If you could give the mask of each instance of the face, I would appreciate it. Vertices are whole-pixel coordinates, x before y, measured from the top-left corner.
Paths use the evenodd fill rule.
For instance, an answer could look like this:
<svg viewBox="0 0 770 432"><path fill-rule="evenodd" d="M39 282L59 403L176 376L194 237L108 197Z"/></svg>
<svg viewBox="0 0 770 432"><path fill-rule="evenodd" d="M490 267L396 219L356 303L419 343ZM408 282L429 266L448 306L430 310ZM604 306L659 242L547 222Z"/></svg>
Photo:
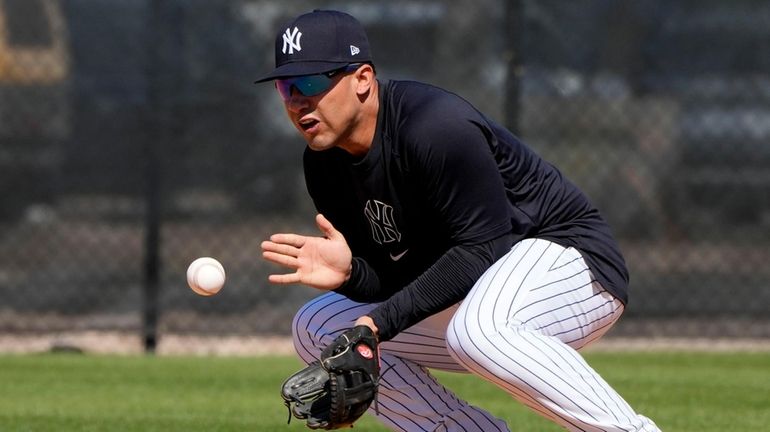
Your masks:
<svg viewBox="0 0 770 432"><path fill-rule="evenodd" d="M358 96L359 86L359 69L351 68L352 70L343 70L332 75L329 88L318 94L307 96L296 88L303 85L302 81L296 82L297 87L293 87L291 80L275 82L284 100L284 105L289 118L305 140L310 148L317 151L324 150L337 146L354 153L352 149L356 146L355 132L359 124L361 108L361 101ZM313 86L320 83L307 82L307 86L303 88L305 93L314 93Z"/></svg>

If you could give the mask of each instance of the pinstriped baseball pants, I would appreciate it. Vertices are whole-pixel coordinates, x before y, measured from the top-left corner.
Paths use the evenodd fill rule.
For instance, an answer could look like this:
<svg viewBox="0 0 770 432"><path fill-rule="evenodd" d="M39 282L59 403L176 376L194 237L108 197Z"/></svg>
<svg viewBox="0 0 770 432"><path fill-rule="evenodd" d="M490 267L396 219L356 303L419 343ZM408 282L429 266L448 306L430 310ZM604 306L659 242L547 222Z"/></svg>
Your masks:
<svg viewBox="0 0 770 432"><path fill-rule="evenodd" d="M485 272L462 303L432 316L402 332L390 341L381 344L382 377L380 383L378 420L396 431L509 431L507 425L487 412L460 399L436 380L427 369L472 373L496 385L539 414L572 431L660 431L652 421L636 412L586 363L577 350L602 336L622 314L623 305L600 286L577 250L539 239L529 239L521 242ZM311 301L298 312L293 322L294 343L298 354L307 363L317 359L322 349L359 317L368 313L377 305L357 303L331 291Z"/></svg>

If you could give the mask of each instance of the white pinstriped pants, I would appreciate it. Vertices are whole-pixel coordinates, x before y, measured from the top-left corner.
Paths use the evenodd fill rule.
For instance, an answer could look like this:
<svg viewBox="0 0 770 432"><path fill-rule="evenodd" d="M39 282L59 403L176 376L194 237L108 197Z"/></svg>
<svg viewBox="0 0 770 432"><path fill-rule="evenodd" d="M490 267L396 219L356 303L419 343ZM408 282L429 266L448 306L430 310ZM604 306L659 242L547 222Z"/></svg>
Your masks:
<svg viewBox="0 0 770 432"><path fill-rule="evenodd" d="M392 340L381 344L382 375L379 390L379 420L393 430L412 431L510 431L505 423L491 414L460 399L436 381L426 368L450 371L471 372L496 385L539 414L572 431L660 431L652 421L634 411L575 351L602 336L622 314L623 306L597 283L579 252L542 239L529 239L521 242L485 272L462 303L430 317L402 332ZM357 303L331 291L311 301L296 314L293 324L294 343L298 354L307 363L316 359L323 348L357 319L377 305Z"/></svg>

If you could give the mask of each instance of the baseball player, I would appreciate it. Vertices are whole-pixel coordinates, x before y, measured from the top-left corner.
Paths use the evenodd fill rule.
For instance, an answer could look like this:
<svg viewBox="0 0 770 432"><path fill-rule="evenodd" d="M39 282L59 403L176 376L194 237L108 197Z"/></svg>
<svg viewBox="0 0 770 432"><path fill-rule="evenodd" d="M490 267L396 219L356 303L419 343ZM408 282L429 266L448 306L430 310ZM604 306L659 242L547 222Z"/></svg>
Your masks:
<svg viewBox="0 0 770 432"><path fill-rule="evenodd" d="M342 12L317 10L298 17L279 29L275 47L276 68L256 82L273 81L290 119L307 144L303 160L307 189L318 211L316 220L321 236L278 233L262 243L264 259L289 269L287 273L269 275L269 281L276 284L303 284L326 292L300 309L292 323L296 353L307 363L317 360L323 349L344 331L360 324L371 328L379 341L381 373L376 418L395 431L509 431L505 423L481 408L468 404L439 383L427 369L472 373L496 385L540 415L572 431L659 431L654 422L638 413L589 366L577 351L605 334L622 314L627 298L628 277L624 260L607 224L581 191L516 137L455 94L421 82L377 80L366 33L356 18Z"/></svg>

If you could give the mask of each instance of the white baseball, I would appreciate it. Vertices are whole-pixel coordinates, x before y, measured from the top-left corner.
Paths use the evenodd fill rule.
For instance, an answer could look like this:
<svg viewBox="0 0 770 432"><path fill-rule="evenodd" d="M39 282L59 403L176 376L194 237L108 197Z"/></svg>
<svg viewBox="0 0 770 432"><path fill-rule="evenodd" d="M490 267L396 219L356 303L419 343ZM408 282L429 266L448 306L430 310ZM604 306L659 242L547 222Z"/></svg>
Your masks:
<svg viewBox="0 0 770 432"><path fill-rule="evenodd" d="M222 288L225 282L226 276L225 271L220 262L213 258L209 257L202 257L193 261L188 268L187 273L187 282L191 289L196 293L203 296L211 296L217 294Z"/></svg>

